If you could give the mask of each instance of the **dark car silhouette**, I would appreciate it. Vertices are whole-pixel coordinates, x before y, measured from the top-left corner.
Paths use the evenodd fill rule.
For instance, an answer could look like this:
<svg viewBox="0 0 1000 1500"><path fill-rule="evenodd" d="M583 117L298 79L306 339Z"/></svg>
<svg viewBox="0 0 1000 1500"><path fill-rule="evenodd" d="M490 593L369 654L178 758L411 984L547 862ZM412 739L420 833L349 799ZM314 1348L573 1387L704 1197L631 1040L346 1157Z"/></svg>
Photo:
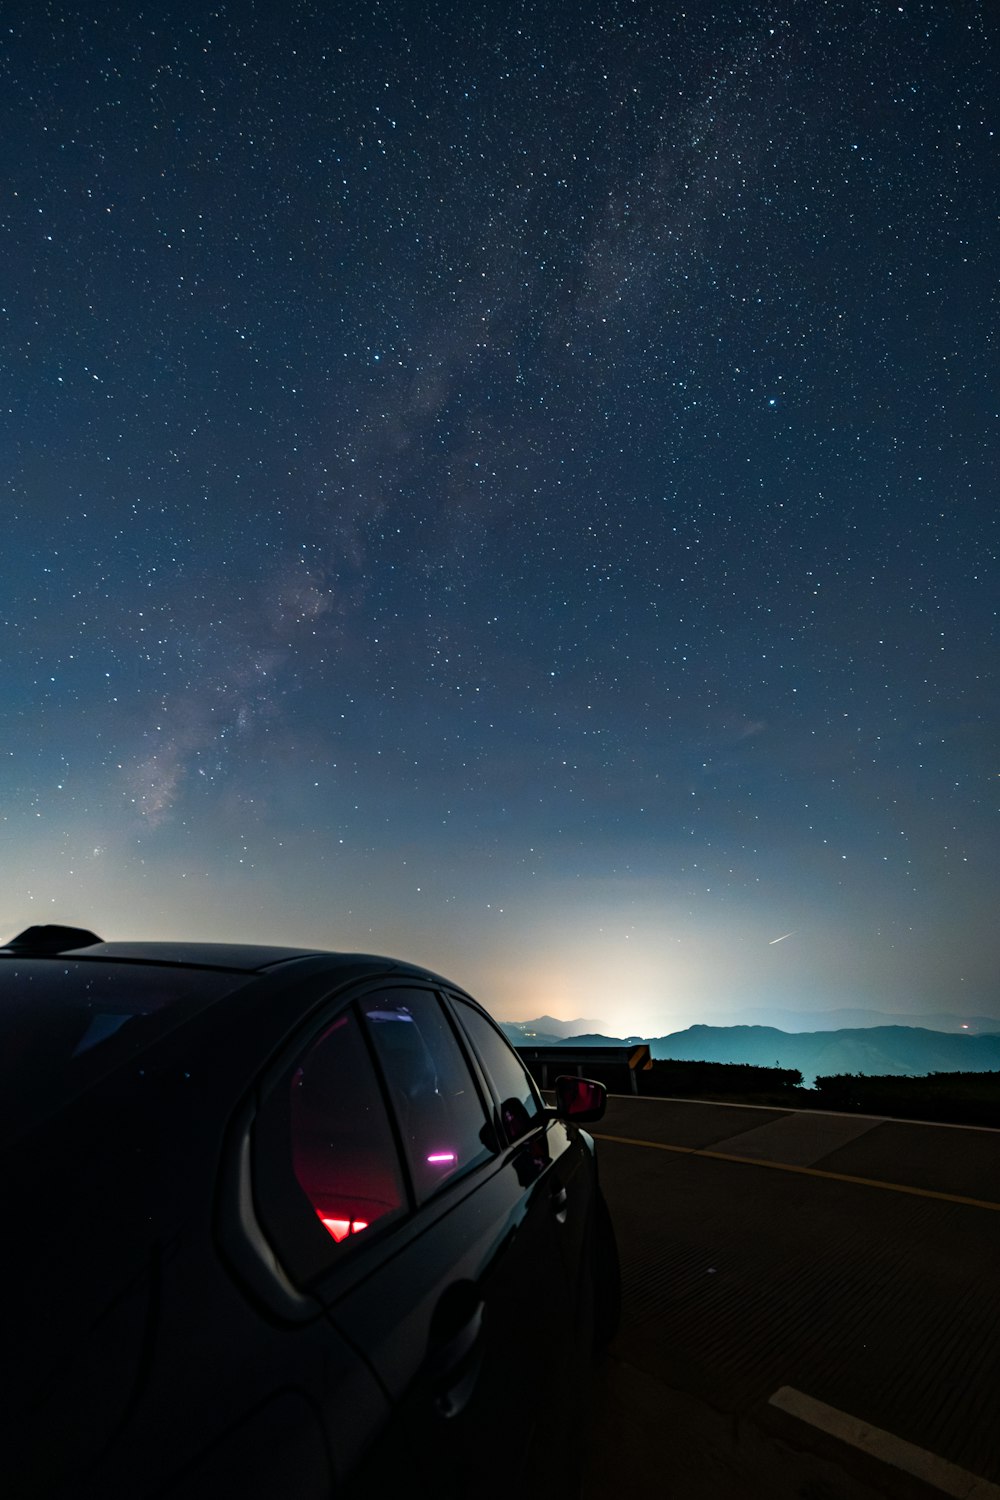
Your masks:
<svg viewBox="0 0 1000 1500"><path fill-rule="evenodd" d="M576 1078L558 1080L556 1109L546 1107L513 1048L479 1005L454 984L416 966L368 955L194 943L107 943L79 928L33 927L0 950L0 1186L4 1211L4 1364L9 1388L0 1422L0 1487L6 1496L265 1500L401 1494L502 1496L573 1492L592 1351L613 1334L618 1306L618 1253L598 1183L593 1140L579 1125L604 1113L603 1086Z"/></svg>

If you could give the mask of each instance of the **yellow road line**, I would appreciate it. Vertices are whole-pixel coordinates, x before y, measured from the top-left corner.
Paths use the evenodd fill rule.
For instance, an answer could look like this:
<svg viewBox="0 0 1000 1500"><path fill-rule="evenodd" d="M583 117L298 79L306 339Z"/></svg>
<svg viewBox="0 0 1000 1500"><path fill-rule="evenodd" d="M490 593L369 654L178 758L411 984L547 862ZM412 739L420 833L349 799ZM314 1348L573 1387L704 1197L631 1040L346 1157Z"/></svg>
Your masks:
<svg viewBox="0 0 1000 1500"><path fill-rule="evenodd" d="M930 1452L835 1408L791 1387L783 1386L769 1398L769 1404L866 1453L877 1460L907 1473L956 1500L1000 1500L1000 1487Z"/></svg>
<svg viewBox="0 0 1000 1500"><path fill-rule="evenodd" d="M853 1184L878 1188L895 1192L1000 1212L1000 1203L964 1196L814 1168L714 1151L705 1148L689 1147L592 1132L595 1139L736 1163L755 1166Z"/></svg>

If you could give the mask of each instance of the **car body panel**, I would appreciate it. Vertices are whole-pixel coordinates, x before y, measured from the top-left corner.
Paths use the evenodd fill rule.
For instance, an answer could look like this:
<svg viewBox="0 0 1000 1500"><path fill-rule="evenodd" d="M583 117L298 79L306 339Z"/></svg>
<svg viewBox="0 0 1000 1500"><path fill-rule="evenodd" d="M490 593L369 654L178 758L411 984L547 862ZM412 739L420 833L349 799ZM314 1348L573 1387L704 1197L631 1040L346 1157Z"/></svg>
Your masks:
<svg viewBox="0 0 1000 1500"><path fill-rule="evenodd" d="M580 1353L574 1333L574 1287L564 1272L558 1204L571 1145L554 1121L511 1149L478 1180L456 1186L456 1203L383 1268L330 1307L330 1318L368 1359L396 1406L383 1444L401 1456L417 1490L438 1495L503 1494L531 1479L553 1433L561 1430L555 1411L566 1377ZM387 1483L396 1470L382 1453L362 1475L366 1484ZM484 1474L484 1441L488 1433L503 1433L504 1448Z"/></svg>
<svg viewBox="0 0 1000 1500"><path fill-rule="evenodd" d="M535 1484L570 1429L582 1356L589 1354L591 1277L588 1238L597 1189L592 1140L572 1124L543 1113L523 1138L500 1148L385 1229L358 1237L313 1285L296 1284L258 1220L253 1171L254 1131L261 1109L296 1055L340 1011L387 984L471 998L428 970L377 957L217 944L98 944L45 960L69 970L97 965L215 969L251 976L248 982L185 1010L177 1023L49 1114L40 1111L0 1156L11 1234L6 1248L16 1293L7 1318L5 1356L18 1385L2 1416L3 1481L8 1492L48 1500L88 1496L135 1500L234 1493L257 1500L273 1495L372 1494L405 1484L441 1495L506 1495L529 1474ZM502 1132L493 1082L459 1026L456 1035L482 1100L485 1140ZM37 958L0 952L0 996L6 965Z"/></svg>

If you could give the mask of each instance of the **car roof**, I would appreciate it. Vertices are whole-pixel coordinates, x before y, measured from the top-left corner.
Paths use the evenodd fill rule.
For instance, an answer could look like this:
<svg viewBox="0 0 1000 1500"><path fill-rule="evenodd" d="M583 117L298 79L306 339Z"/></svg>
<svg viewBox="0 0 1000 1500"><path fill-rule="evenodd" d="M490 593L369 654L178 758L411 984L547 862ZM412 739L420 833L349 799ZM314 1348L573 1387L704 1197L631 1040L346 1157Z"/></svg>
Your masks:
<svg viewBox="0 0 1000 1500"><path fill-rule="evenodd" d="M0 950L0 959L35 959L125 962L252 973L266 972L287 964L313 960L325 961L332 969L348 971L384 971L451 984L435 972L388 956L299 947L211 942L141 941L102 941L83 929L49 927L30 929L21 938L30 938L26 944L17 938Z"/></svg>
<svg viewBox="0 0 1000 1500"><path fill-rule="evenodd" d="M120 960L204 968L216 968L254 972L271 968L290 961L318 957L349 961L357 956L316 949L275 946L270 945L211 942L131 941L108 941L77 948L60 950L59 957ZM388 958L381 961L392 967L397 961Z"/></svg>

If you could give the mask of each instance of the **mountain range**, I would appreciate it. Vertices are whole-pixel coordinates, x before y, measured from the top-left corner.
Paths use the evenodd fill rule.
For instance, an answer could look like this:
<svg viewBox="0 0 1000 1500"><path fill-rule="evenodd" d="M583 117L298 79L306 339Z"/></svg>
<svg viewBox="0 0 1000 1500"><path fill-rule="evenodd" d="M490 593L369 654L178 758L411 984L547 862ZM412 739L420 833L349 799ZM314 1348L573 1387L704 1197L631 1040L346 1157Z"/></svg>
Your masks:
<svg viewBox="0 0 1000 1500"><path fill-rule="evenodd" d="M798 1069L809 1086L817 1075L848 1073L913 1076L936 1072L1000 1070L1000 1022L993 1020L993 1032L944 1032L930 1028L897 1024L810 1031L788 1032L774 1027L753 1025L718 1026L698 1025L655 1038L619 1038L596 1033L544 1033L538 1023L506 1023L504 1029L515 1045L565 1045L568 1039L581 1048L647 1041L653 1058L737 1063Z"/></svg>
<svg viewBox="0 0 1000 1500"><path fill-rule="evenodd" d="M603 1021L580 1019L569 1021L561 1021L546 1014L534 1020L522 1023L501 1023L510 1031L516 1030L526 1037L537 1036L563 1039L602 1032Z"/></svg>
<svg viewBox="0 0 1000 1500"><path fill-rule="evenodd" d="M787 1009L764 1007L711 1015L710 1024L718 1026L751 1025L771 1026L786 1032L812 1032L883 1027L906 1027L953 1033L964 1031L974 1034L1000 1032L1000 1018L946 1013L903 1014L859 1008L844 1008L815 1012L803 1012ZM573 1028L577 1022L562 1023Z"/></svg>

